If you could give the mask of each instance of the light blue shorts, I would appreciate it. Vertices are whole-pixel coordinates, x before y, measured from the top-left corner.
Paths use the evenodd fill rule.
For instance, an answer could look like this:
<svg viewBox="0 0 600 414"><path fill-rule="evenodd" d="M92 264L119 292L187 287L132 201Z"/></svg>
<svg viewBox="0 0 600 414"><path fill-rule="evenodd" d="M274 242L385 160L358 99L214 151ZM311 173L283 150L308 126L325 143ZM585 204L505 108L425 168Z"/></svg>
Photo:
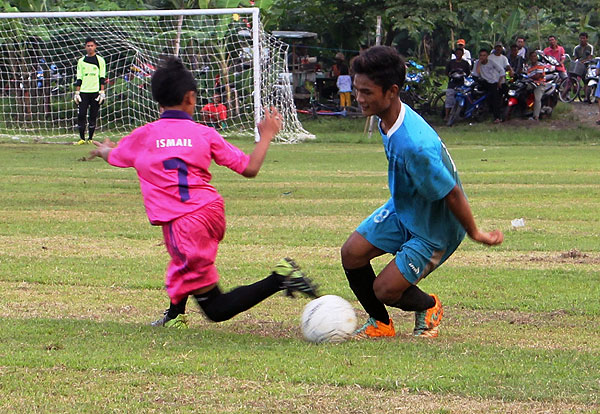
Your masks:
<svg viewBox="0 0 600 414"><path fill-rule="evenodd" d="M391 199L384 205L377 209L358 226L356 231L375 247L394 255L397 267L409 283L416 284L440 265L455 251L462 241L464 236L457 240L441 248L422 238L412 235L397 218L393 203Z"/></svg>

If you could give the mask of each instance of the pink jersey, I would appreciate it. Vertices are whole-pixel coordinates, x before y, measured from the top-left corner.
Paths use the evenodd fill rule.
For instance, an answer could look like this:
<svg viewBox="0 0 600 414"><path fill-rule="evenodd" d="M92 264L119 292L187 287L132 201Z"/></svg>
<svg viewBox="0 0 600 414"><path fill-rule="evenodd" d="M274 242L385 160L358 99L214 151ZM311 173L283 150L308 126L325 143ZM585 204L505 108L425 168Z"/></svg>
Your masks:
<svg viewBox="0 0 600 414"><path fill-rule="evenodd" d="M117 147L110 152L107 162L116 167L134 167L137 172L148 218L153 225L165 224L184 215L195 211L221 197L215 188L209 183L212 177L208 170L213 159L218 165L227 167L240 174L245 170L249 162L249 156L239 149L226 141L214 129L197 123L185 112L169 110L164 112L160 119L136 129L129 135L120 140Z"/></svg>

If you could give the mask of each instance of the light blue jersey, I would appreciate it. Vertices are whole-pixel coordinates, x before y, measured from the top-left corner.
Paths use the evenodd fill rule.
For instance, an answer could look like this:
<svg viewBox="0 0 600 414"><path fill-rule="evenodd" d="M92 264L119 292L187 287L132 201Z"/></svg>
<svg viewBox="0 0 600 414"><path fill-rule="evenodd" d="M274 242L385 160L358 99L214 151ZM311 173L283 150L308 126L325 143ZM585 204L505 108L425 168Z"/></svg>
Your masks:
<svg viewBox="0 0 600 414"><path fill-rule="evenodd" d="M410 283L415 284L443 262L454 252L465 236L465 230L447 206L444 198L457 185L462 188L456 168L445 146L437 134L419 115L402 102L399 118L385 135L380 129L388 162L388 182L391 198L360 224L356 230L377 248L396 255L396 262L399 269Z"/></svg>
<svg viewBox="0 0 600 414"><path fill-rule="evenodd" d="M419 115L403 103L397 122L389 129L387 136L380 129L388 162L388 183L392 199L397 216L410 233L425 239L440 247L444 246L451 240L455 240L464 229L448 208L443 198L457 185L461 186L456 168L445 146L435 131Z"/></svg>

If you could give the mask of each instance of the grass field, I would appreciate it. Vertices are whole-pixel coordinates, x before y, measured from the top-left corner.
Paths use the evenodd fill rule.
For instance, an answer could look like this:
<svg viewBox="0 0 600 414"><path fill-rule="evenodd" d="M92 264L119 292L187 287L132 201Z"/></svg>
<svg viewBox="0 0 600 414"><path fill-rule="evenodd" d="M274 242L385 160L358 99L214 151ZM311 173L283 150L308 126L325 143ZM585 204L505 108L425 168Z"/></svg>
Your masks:
<svg viewBox="0 0 600 414"><path fill-rule="evenodd" d="M506 232L504 245L489 249L466 240L449 261L420 284L424 290L439 294L446 308L438 339L420 341L411 337L412 315L391 309L399 335L391 340L315 346L302 341L298 320L307 299L288 299L279 294L225 323L211 324L189 303L191 329L182 332L148 327L168 304L162 280L167 259L160 229L147 224L135 171L114 168L99 160L81 161L88 148L58 145L0 144L0 385L0 411L13 413L163 413L168 412L241 413L600 413L600 134L590 129L516 128L483 124L440 130L456 162L480 228L498 228ZM348 287L339 262L339 247L360 221L387 199L386 160L378 137L364 138L360 120L309 124L319 140L299 145L273 145L260 176L250 181L215 165L213 183L226 199L228 229L217 260L224 290L262 278L281 256L293 256L326 293L339 295L353 302L361 321L365 316ZM512 229L510 220L523 217L526 227ZM389 256L375 260L376 271L390 260ZM245 150L251 150L250 142L232 141Z"/></svg>

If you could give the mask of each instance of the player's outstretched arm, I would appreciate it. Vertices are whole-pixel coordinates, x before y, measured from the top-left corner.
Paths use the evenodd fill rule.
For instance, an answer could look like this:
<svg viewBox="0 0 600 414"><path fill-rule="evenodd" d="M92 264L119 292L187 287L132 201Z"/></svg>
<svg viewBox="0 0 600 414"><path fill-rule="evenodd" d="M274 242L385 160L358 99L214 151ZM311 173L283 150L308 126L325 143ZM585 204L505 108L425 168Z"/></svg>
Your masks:
<svg viewBox="0 0 600 414"><path fill-rule="evenodd" d="M445 200L449 208L461 224L462 224L470 238L477 242L491 246L501 244L503 241L503 233L497 229L490 232L482 232L477 228L469 203L460 187L456 185L445 198Z"/></svg>
<svg viewBox="0 0 600 414"><path fill-rule="evenodd" d="M90 160L96 157L101 157L107 162L110 151L117 145L107 138L101 143L97 141L93 141L96 148L90 152L90 157L89 155L88 160Z"/></svg>
<svg viewBox="0 0 600 414"><path fill-rule="evenodd" d="M250 178L255 177L258 173L263 163L270 144L273 139L282 127L282 117L274 106L269 109L265 108L264 118L257 125L260 137L259 141L250 155L250 160L247 167L242 173L243 176Z"/></svg>

